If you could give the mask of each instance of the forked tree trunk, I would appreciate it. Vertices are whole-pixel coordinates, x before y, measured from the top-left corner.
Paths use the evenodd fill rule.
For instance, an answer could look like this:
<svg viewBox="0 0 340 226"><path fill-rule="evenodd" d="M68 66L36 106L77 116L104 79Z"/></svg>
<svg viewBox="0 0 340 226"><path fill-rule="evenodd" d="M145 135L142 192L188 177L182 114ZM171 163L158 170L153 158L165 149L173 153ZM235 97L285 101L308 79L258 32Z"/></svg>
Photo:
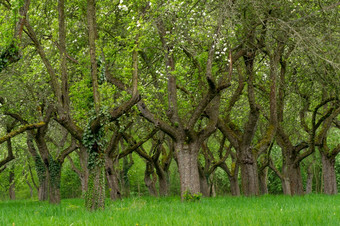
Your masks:
<svg viewBox="0 0 340 226"><path fill-rule="evenodd" d="M330 156L327 156L327 153L320 152L322 156L322 172L324 188L324 193L327 194L331 195L336 194L338 193L337 188L336 176L335 167L335 157L334 155Z"/></svg>
<svg viewBox="0 0 340 226"><path fill-rule="evenodd" d="M252 149L248 147L247 148L243 148L243 150L241 150L240 164L241 172L242 190L244 195L247 196L259 195L259 191L258 172L257 162L256 160L252 153Z"/></svg>
<svg viewBox="0 0 340 226"><path fill-rule="evenodd" d="M106 156L105 165L106 176L110 192L110 196L111 200L116 200L121 198L121 194L119 186L118 178L118 174L114 167L115 167L114 163L112 159Z"/></svg>
<svg viewBox="0 0 340 226"><path fill-rule="evenodd" d="M195 142L187 144L183 142L175 143L175 150L176 148L178 167L180 176L181 194L182 201L185 194L188 193L192 194L196 194L200 193L200 184L198 168L197 160L198 158L198 152L200 145L198 145L198 142Z"/></svg>
<svg viewBox="0 0 340 226"><path fill-rule="evenodd" d="M240 196L240 188L238 178L239 170L239 166L236 162L232 164L232 168L233 169L229 170L228 166L224 163L220 165L221 169L225 171L228 177L230 184L230 189L232 196Z"/></svg>
<svg viewBox="0 0 340 226"><path fill-rule="evenodd" d="M264 169L259 171L259 182L260 194L263 195L268 194L267 180L268 172L268 167L264 168Z"/></svg>

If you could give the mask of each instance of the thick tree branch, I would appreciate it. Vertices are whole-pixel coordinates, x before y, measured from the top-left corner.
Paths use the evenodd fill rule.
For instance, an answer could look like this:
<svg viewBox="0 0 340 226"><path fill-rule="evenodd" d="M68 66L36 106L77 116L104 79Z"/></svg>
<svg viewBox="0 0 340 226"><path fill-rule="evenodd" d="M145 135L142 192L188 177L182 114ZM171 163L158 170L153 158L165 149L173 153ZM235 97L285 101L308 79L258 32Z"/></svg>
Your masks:
<svg viewBox="0 0 340 226"><path fill-rule="evenodd" d="M18 129L13 131L2 137L0 137L0 145L9 139L10 139L16 136L17 135L22 133L28 130L37 129L35 128L40 128L45 125L45 122L38 122L40 123L28 124L24 125L19 128Z"/></svg>

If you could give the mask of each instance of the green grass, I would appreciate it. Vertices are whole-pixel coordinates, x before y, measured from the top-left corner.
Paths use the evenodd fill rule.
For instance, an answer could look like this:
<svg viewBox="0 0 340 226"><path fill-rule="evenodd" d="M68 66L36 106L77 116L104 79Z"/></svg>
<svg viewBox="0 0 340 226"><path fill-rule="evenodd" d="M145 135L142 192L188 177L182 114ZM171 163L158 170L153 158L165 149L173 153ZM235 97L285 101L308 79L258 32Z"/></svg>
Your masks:
<svg viewBox="0 0 340 226"><path fill-rule="evenodd" d="M178 197L156 198L146 197L125 199L121 201L114 202L107 200L105 211L88 212L83 208L83 200L77 199L62 200L61 205L50 205L45 202L32 201L28 200L18 201L10 201L0 202L0 225L41 225L138 225L233 225L340 225L340 196L309 195L299 197L277 196L249 197L227 197L203 198L200 202L194 203L182 203Z"/></svg>

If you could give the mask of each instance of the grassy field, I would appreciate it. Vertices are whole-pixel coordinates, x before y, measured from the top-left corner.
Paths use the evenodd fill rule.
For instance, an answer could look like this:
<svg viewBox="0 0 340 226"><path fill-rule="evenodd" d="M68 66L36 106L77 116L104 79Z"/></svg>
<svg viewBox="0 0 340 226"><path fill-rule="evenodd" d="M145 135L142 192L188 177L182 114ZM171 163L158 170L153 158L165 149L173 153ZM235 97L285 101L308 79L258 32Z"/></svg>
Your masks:
<svg viewBox="0 0 340 226"><path fill-rule="evenodd" d="M55 206L40 202L28 200L20 201L8 201L0 202L0 225L96 225L202 225L340 225L340 196L307 195L302 197L273 196L253 197L226 197L204 198L199 202L194 203L188 202L183 204L178 197L158 198L145 197L124 199L125 200L113 202L108 199L105 211L89 212L84 209L83 204L83 200L79 199L62 200L61 205Z"/></svg>

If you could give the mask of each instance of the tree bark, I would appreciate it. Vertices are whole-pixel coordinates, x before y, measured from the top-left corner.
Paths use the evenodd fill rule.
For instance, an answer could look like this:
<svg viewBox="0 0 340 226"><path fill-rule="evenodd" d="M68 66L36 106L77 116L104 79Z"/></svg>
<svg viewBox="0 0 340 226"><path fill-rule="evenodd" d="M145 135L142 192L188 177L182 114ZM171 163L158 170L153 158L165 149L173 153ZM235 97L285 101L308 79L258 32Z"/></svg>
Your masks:
<svg viewBox="0 0 340 226"><path fill-rule="evenodd" d="M134 162L131 155L130 156L130 163L126 155L123 159L123 168L121 172L120 171L121 189L122 193L125 197L129 197L130 195L130 183L128 173L130 169L134 163Z"/></svg>
<svg viewBox="0 0 340 226"><path fill-rule="evenodd" d="M268 173L268 169L267 167L265 168L264 169L259 171L259 182L260 194L263 195L268 194L267 179Z"/></svg>
<svg viewBox="0 0 340 226"><path fill-rule="evenodd" d="M336 155L332 155L330 156L323 152L320 152L322 157L322 172L324 188L324 193L329 195L333 195L338 193L337 188L336 174L335 167L335 159Z"/></svg>
<svg viewBox="0 0 340 226"><path fill-rule="evenodd" d="M240 187L239 185L237 176L232 176L234 177L229 177L230 187L230 189L232 196L240 196L241 192L240 194Z"/></svg>
<svg viewBox="0 0 340 226"><path fill-rule="evenodd" d="M11 167L11 168L9 172L9 186L10 184L9 191L9 196L11 200L15 200L16 199L15 192L15 178L14 167Z"/></svg>
<svg viewBox="0 0 340 226"><path fill-rule="evenodd" d="M76 152L79 158L80 165L80 169L75 165L71 157L69 156L66 157L70 160L72 170L77 174L81 182L82 192L83 197L86 191L87 191L88 183L89 173L87 165L88 165L87 162L88 155L86 149L82 144L80 147L80 150Z"/></svg>
<svg viewBox="0 0 340 226"><path fill-rule="evenodd" d="M159 195L161 196L165 196L169 195L170 191L169 183L170 181L169 182L169 177L168 173L164 173L164 174L156 174L158 175L159 187ZM157 171L155 172L157 173Z"/></svg>
<svg viewBox="0 0 340 226"><path fill-rule="evenodd" d="M289 177L287 177L283 176L281 179L282 186L283 192L283 194L288 195L292 195L292 193L290 185L290 181Z"/></svg>
<svg viewBox="0 0 340 226"><path fill-rule="evenodd" d="M85 147L83 146L81 146L79 151L77 151L79 158L81 169L80 173L77 175L80 177L82 189L82 195L84 195L87 190L88 186L89 171L87 165L88 154Z"/></svg>
<svg viewBox="0 0 340 226"><path fill-rule="evenodd" d="M209 197L211 193L210 191L210 187L208 182L209 178L209 176L205 175L203 170L200 170L199 168L199 172L200 188L200 192L201 192L203 196L208 197Z"/></svg>
<svg viewBox="0 0 340 226"><path fill-rule="evenodd" d="M115 165L117 165L118 164L114 164L113 160L107 156L105 162L105 166L106 176L108 184L110 191L110 197L112 201L119 199L121 199L121 194L119 186L118 177L118 173L116 169L115 170Z"/></svg>
<svg viewBox="0 0 340 226"><path fill-rule="evenodd" d="M306 188L306 192L304 193L308 194L312 193L313 189L312 190L313 184L313 176L314 178L313 169L313 163L309 163L311 164L307 167L307 177Z"/></svg>
<svg viewBox="0 0 340 226"><path fill-rule="evenodd" d="M178 166L180 177L181 193L182 201L184 195L188 192L192 194L198 194L200 191L200 184L198 168L197 160L198 156L198 152L200 145L196 142L190 143L188 144L184 142L176 142L175 147L177 156Z"/></svg>
<svg viewBox="0 0 340 226"><path fill-rule="evenodd" d="M99 209L104 209L105 207L105 178L104 167L100 166L95 166L94 168L89 171L89 175L88 188L86 193L85 194L85 207L89 210L93 211Z"/></svg>
<svg viewBox="0 0 340 226"><path fill-rule="evenodd" d="M158 196L156 186L157 179L156 175L154 171L154 168L152 164L148 162L146 162L146 167L144 176L144 180L145 184L148 189L150 195L153 196Z"/></svg>
<svg viewBox="0 0 340 226"><path fill-rule="evenodd" d="M304 194L304 190L303 185L301 173L300 166L299 164L289 163L283 166L283 182L282 186L284 193L284 194L291 195L302 195Z"/></svg>
<svg viewBox="0 0 340 226"><path fill-rule="evenodd" d="M259 188L257 162L253 154L252 153L252 149L249 147L243 148L244 149L240 151L240 158L241 178L242 190L244 195L247 196L259 195Z"/></svg>
<svg viewBox="0 0 340 226"><path fill-rule="evenodd" d="M39 201L44 201L48 200L48 177L45 171L45 174L40 176L39 178L39 182L38 195Z"/></svg>
<svg viewBox="0 0 340 226"><path fill-rule="evenodd" d="M62 164L57 160L52 160L54 159L50 158L49 163L48 173L49 177L49 203L54 204L60 204L61 199L60 192L61 172L61 168Z"/></svg>
<svg viewBox="0 0 340 226"><path fill-rule="evenodd" d="M230 184L230 189L232 196L240 196L240 188L238 180L239 169L239 165L235 162L232 163L232 168L230 171L226 163L225 162L220 165L220 168L225 171L228 177Z"/></svg>

